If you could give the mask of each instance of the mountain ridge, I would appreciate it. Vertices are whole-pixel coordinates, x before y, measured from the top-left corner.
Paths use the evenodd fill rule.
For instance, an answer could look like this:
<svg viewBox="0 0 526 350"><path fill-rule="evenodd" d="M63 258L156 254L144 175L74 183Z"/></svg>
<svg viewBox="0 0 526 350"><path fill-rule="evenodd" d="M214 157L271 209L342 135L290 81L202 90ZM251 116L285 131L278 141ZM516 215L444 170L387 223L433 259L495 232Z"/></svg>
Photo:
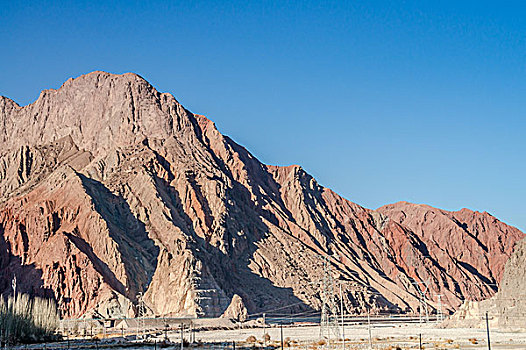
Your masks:
<svg viewBox="0 0 526 350"><path fill-rule="evenodd" d="M415 312L419 307L419 282L427 281L429 310L437 309L433 294L442 293L445 307L453 312L466 298L481 299L494 295L504 264L522 233L517 229L473 212L447 212L431 207L426 211L416 205L392 204L371 211L320 185L298 165L283 167L263 164L246 149L220 133L210 119L186 110L171 94L161 93L141 77L132 73L121 75L97 72L67 80L58 90L43 92L37 102L14 109L11 103L0 102L0 226L6 250L1 257L7 265L0 272L0 293L9 293L9 278L34 265L33 278L21 279L21 288L56 298L65 317L74 317L88 313L101 316L134 315L140 292L153 315L198 315L217 316L226 311L232 302L241 300L251 313L282 305L296 305L288 311L319 310L322 298L316 285L323 277L323 257L327 255L333 278L343 285L345 306L348 312L361 312L371 308L379 312Z"/></svg>

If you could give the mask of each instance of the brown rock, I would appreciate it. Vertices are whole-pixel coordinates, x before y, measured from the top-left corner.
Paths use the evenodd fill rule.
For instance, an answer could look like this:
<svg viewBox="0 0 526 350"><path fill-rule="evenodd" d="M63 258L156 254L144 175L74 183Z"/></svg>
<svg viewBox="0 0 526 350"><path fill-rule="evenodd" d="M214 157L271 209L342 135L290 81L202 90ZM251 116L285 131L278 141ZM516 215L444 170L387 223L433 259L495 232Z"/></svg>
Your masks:
<svg viewBox="0 0 526 350"><path fill-rule="evenodd" d="M236 321L242 322L247 320L248 316L248 312L243 302L242 298L235 293L230 304L223 314L222 313L221 318L227 318Z"/></svg>

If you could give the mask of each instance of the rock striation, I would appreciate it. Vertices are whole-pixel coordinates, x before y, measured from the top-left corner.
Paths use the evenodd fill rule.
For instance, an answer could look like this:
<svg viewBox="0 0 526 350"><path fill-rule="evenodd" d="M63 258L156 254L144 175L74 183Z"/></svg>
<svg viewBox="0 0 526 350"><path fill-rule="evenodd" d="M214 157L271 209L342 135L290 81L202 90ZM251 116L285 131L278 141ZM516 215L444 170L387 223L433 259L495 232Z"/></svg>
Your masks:
<svg viewBox="0 0 526 350"><path fill-rule="evenodd" d="M453 312L465 300L487 299L497 291L505 263L523 233L488 214L466 210L450 212L423 205L397 203L374 210L364 208L321 186L299 166L278 167L262 164L244 148L219 132L211 120L186 110L172 95L159 92L138 75L95 72L66 81L58 90L44 90L36 102L22 108L6 97L0 98L0 293L11 293L11 279L16 276L20 290L56 298L65 317L88 315L116 317L135 314L141 298L151 314L244 317L273 308L288 313L320 310L321 302L319 287L326 263L336 286L342 284L346 311L356 313L371 309L378 312L417 312L422 287L431 311L436 307L436 294L441 294L444 307Z"/></svg>
<svg viewBox="0 0 526 350"><path fill-rule="evenodd" d="M526 327L524 323L524 317L526 314L526 290L524 287L526 284L526 238L517 243L514 251L510 258L506 263L502 279L499 290L494 296L486 300L478 301L465 301L446 324L447 326L474 327L485 328L485 317L487 312L491 327L496 327L500 329L507 329L515 331L524 331Z"/></svg>

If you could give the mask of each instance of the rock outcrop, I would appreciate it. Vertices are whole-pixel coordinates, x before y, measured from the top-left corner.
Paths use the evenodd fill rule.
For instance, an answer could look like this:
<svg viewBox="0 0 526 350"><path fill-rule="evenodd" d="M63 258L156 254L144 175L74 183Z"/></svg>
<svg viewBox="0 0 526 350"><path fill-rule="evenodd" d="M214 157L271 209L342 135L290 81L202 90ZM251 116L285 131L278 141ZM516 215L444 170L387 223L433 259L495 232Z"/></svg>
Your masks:
<svg viewBox="0 0 526 350"><path fill-rule="evenodd" d="M247 320L248 312L241 297L236 294L232 298L231 303L221 316L222 318L226 318L230 319L234 321L242 322Z"/></svg>
<svg viewBox="0 0 526 350"><path fill-rule="evenodd" d="M491 327L497 327L500 329L510 329L516 331L524 331L526 327L524 320L526 313L526 238L517 243L514 251L510 258L506 263L502 279L499 290L492 298L480 301L465 301L446 324L448 326L475 327L485 327L485 318L487 313Z"/></svg>
<svg viewBox="0 0 526 350"><path fill-rule="evenodd" d="M522 233L487 214L470 211L449 212L421 205L399 203L370 211L321 186L299 166L279 167L262 164L245 149L220 133L209 119L184 109L172 95L156 91L148 82L134 74L115 75L103 72L94 72L65 82L60 89L43 91L37 101L23 108L5 97L0 99L0 293L10 293L11 279L16 275L20 290L56 298L65 317L77 317L84 314L107 316L133 315L141 295L150 313L158 315L223 315L237 294L249 314L277 308L288 313L321 309L319 287L326 263L336 283L342 284L346 310L358 313L370 308L387 312L415 312L419 305L419 292L427 285L426 297L431 311L435 305L434 294L442 294L444 306L453 311L466 299L484 299L496 293L504 264Z"/></svg>

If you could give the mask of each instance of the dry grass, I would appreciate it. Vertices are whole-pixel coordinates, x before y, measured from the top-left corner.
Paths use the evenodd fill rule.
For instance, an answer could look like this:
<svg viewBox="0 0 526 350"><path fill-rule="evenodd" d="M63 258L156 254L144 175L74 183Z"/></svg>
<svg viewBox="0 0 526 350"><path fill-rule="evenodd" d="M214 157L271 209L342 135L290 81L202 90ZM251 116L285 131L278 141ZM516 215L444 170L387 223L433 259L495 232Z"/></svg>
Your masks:
<svg viewBox="0 0 526 350"><path fill-rule="evenodd" d="M247 337L246 342L249 343L255 343L257 339L255 336L251 335L252 336Z"/></svg>
<svg viewBox="0 0 526 350"><path fill-rule="evenodd" d="M291 345L291 341L289 337L288 337L284 339L283 342L283 346L286 347L290 347ZM279 345L281 345L281 342L279 342Z"/></svg>
<svg viewBox="0 0 526 350"><path fill-rule="evenodd" d="M53 340L55 332L58 326L59 318L58 312L54 301L37 297L31 298L26 294L17 294L16 298L11 295L6 301L0 297L0 329L5 341L11 344L37 342L49 340Z"/></svg>

